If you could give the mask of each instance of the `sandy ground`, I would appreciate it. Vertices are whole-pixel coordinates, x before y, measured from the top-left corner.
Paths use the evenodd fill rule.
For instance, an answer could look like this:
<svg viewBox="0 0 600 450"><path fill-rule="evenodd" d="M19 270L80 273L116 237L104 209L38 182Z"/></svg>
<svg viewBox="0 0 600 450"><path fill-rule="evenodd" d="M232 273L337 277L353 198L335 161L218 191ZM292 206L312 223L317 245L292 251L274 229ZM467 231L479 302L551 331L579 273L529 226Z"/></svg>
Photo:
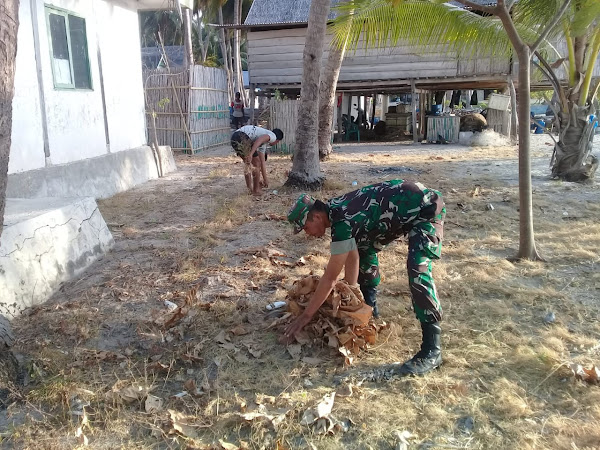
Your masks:
<svg viewBox="0 0 600 450"><path fill-rule="evenodd" d="M280 396L287 392L300 396L296 408L322 393L316 388L308 394L302 380L308 376L323 386L331 385L331 375L340 372L340 357L317 348L310 351L327 361L318 368L301 368L276 341L278 334L265 330L264 305L283 298L292 281L313 272L319 274L327 262L329 241L291 234L288 224L280 219L298 194L283 187L290 164L289 157L272 155L269 159L270 186L258 200L246 194L240 160L227 148L218 148L193 157L177 156L179 171L98 203L116 241L114 249L77 279L64 284L48 303L32 309L12 324L18 339L17 350L26 356L25 404L0 413L0 428L18 430L0 434L13 448L71 448L76 445L75 426L63 408L72 409L74 387L104 393L120 380L143 380L156 386L155 394L166 399L181 389L184 380L219 369L223 390L214 397L181 404L171 398L169 408L199 411L216 424L219 414L239 407L239 398L261 392ZM441 379L470 378L464 354L471 338L492 325L474 318L481 302L495 301L486 307L528 329L552 308L565 313L564 333L580 333L565 341L598 353L599 328L586 329L587 324L597 322L599 238L597 228L600 183L580 185L550 180L548 165L552 148L548 137L533 135L532 168L534 215L538 246L547 263L512 266L506 261L518 249L518 166L514 147L481 148L454 145L350 144L336 146L333 158L322 165L328 179L318 197L326 198L353 190L353 180L360 186L391 178L418 180L443 192L448 208L445 257L436 268L450 330L448 339L449 367ZM404 271L405 246L400 242L382 257L385 288L381 297L382 313L405 329L385 338L390 342L357 362L360 368L407 358L418 346L418 333L411 313ZM164 418L118 408L106 413L104 403L90 400L96 415L94 428L87 431L95 448L173 448L173 435L165 436ZM507 413L502 426L491 420L480 436L449 437L447 427L421 433L416 443L438 442L458 448L535 448L567 448L570 443L589 445L585 437L547 438L548 423L534 416L536 437L532 442L521 435L531 424ZM369 448L369 431L327 442L299 432L290 418L290 427L276 433L222 425L202 442L218 440L218 432L226 433L229 440L250 439L252 448L280 448L279 439L294 448ZM192 288L200 300L215 303L210 316L193 318L179 334L163 334L154 320L166 313L165 299L181 305ZM239 347L233 355L211 343L218 332L241 323L254 331L238 343L264 356L241 363ZM420 406L411 387L402 386L380 401L385 409L400 395L408 411ZM290 269L244 250L268 245L283 252ZM584 407L574 412L567 408L559 414L561 420L573 412L572 427L586 430L586 420L600 420L600 413L583 418ZM395 448L391 431L371 431L374 448ZM149 376L149 363L159 361L170 367L167 375ZM398 427L415 429L423 418L412 414ZM182 358L197 348L199 361ZM521 389L519 373L508 390ZM305 267L293 264L303 256L310 261ZM473 376L485 378L489 363ZM561 361L579 354L560 351ZM490 346L501 355L503 346L495 341ZM457 405L443 406L445 418ZM426 421L445 423L442 419L427 416ZM538 373L534 379L542 383L546 373ZM516 303L505 303L513 291ZM535 325L530 339L539 339ZM475 418L479 407L471 406ZM227 371L220 365L227 359Z"/></svg>

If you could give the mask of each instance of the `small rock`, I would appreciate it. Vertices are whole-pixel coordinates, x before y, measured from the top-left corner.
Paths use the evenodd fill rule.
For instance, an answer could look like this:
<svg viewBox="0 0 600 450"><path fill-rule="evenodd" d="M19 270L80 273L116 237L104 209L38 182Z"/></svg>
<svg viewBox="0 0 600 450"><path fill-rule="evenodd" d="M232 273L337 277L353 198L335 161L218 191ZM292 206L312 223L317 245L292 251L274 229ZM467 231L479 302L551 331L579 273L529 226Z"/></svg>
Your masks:
<svg viewBox="0 0 600 450"><path fill-rule="evenodd" d="M495 209L493 205L494 204L488 203L486 206L486 210L491 211L493 211Z"/></svg>
<svg viewBox="0 0 600 450"><path fill-rule="evenodd" d="M565 217L569 215L570 214L566 211L564 211L563 213L563 217L564 215Z"/></svg>
<svg viewBox="0 0 600 450"><path fill-rule="evenodd" d="M556 317L554 312L552 311L547 313L543 320L547 324L551 324L555 322L556 321Z"/></svg>
<svg viewBox="0 0 600 450"><path fill-rule="evenodd" d="M177 309L178 307L178 305L170 301L166 300L164 300L164 304L170 312L171 312Z"/></svg>
<svg viewBox="0 0 600 450"><path fill-rule="evenodd" d="M474 428L474 421L473 417L469 416L467 416L460 418L457 422L457 426L458 430L466 434L471 434Z"/></svg>
<svg viewBox="0 0 600 450"><path fill-rule="evenodd" d="M313 384L309 379L305 379L303 383L304 387L312 387L313 385Z"/></svg>

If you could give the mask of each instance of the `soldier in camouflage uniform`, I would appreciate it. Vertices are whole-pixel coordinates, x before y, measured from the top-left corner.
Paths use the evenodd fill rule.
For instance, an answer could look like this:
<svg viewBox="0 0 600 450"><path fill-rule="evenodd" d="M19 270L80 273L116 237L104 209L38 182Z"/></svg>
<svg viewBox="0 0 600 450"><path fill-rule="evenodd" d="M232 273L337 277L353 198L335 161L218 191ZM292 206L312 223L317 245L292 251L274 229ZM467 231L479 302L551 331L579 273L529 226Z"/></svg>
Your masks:
<svg viewBox="0 0 600 450"><path fill-rule="evenodd" d="M307 324L329 294L342 268L345 268L345 280L351 284L359 284L367 304L373 307L373 316L378 317L376 297L380 276L377 253L388 244L402 236L408 236L408 247L407 269L414 310L422 328L423 338L421 349L413 358L403 364L400 371L406 374L424 375L442 363L440 343L442 312L432 275L432 261L440 258L441 254L445 209L441 193L417 183L400 180L392 180L362 188L323 203L303 193L288 213L288 220L296 226L295 232L304 231L311 236L323 236L327 228L331 227L331 258L319 285L309 305L301 316L286 329L286 336L292 337Z"/></svg>

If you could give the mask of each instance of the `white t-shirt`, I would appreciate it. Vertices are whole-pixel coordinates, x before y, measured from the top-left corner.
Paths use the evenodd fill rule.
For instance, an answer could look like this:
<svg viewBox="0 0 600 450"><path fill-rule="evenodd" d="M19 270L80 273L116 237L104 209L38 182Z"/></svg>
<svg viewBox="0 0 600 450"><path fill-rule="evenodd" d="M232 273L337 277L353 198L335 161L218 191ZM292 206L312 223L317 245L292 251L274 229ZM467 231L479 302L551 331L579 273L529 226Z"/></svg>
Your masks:
<svg viewBox="0 0 600 450"><path fill-rule="evenodd" d="M253 142L258 138L265 135L269 135L269 143L272 143L278 140L276 136L272 131L256 126L252 125L247 125L238 129L237 131L244 133L249 137L252 142Z"/></svg>

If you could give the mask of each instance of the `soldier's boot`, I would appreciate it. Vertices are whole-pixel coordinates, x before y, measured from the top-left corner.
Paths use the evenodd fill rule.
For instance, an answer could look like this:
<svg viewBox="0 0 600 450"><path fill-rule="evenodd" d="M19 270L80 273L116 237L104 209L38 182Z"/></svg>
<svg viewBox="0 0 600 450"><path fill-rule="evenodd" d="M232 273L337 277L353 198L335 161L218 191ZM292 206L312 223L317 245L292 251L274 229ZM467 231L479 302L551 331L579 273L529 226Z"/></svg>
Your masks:
<svg viewBox="0 0 600 450"><path fill-rule="evenodd" d="M432 323L421 323L423 340L422 339L421 349L414 357L404 363L400 369L400 373L404 375L414 375L421 376L437 368L442 364L441 347L441 328L438 322Z"/></svg>
<svg viewBox="0 0 600 450"><path fill-rule="evenodd" d="M372 307L374 319L379 317L378 307L376 298L377 296L377 287L368 287L360 285L360 289L363 294L366 304Z"/></svg>

